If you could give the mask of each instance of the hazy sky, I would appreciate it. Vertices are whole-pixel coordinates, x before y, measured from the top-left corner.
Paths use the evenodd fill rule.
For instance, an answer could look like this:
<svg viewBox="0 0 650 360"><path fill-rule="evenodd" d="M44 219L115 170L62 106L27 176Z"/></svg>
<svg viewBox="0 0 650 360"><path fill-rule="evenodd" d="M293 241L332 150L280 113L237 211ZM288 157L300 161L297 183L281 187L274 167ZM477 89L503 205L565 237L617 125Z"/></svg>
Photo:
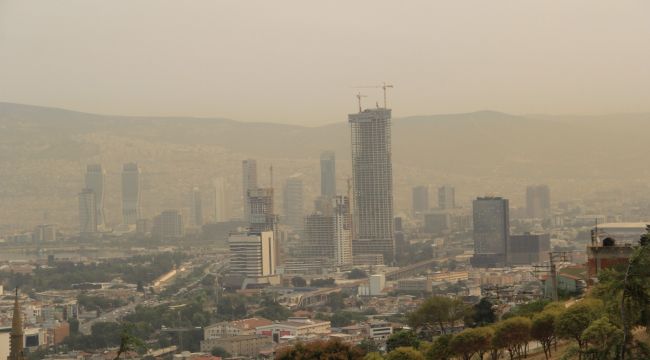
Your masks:
<svg viewBox="0 0 650 360"><path fill-rule="evenodd" d="M312 125L346 120L346 114L356 110L353 86L378 84L386 80L396 86L388 98L396 116L470 111L488 109L517 113L585 113L650 112L650 1L551 0L333 1L103 0L0 0L0 100L113 114L219 116L248 121L268 121ZM368 106L381 99L381 91L363 88Z"/></svg>

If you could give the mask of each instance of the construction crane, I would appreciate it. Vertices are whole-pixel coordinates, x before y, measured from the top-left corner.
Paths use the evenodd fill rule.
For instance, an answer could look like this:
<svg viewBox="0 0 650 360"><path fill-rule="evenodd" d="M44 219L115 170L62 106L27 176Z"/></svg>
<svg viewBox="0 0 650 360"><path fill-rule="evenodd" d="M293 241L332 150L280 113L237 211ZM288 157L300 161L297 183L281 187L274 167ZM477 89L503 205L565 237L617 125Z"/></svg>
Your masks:
<svg viewBox="0 0 650 360"><path fill-rule="evenodd" d="M361 101L363 97L367 97L367 95L363 95L359 92L354 96L356 97L358 101L359 113L363 112L362 111L362 106Z"/></svg>
<svg viewBox="0 0 650 360"><path fill-rule="evenodd" d="M383 91L383 98L384 102L383 104L385 109L387 109L387 89L395 87L391 84L386 84L386 82L382 82L382 85L374 86L358 86L354 88L381 88Z"/></svg>

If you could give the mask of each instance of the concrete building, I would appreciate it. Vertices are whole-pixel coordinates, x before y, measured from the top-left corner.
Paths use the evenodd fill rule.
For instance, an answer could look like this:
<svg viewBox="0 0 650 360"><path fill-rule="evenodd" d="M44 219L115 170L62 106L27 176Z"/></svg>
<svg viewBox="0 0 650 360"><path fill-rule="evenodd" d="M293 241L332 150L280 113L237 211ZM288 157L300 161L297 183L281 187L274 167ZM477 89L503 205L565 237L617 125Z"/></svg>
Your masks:
<svg viewBox="0 0 650 360"><path fill-rule="evenodd" d="M104 204L105 173L100 164L91 164L87 166L85 177L85 188L90 189L94 192L97 211L96 219L99 227L105 225Z"/></svg>
<svg viewBox="0 0 650 360"><path fill-rule="evenodd" d="M36 243L51 242L56 241L57 227L53 224L43 224L35 227L35 228L32 234L32 240Z"/></svg>
<svg viewBox="0 0 650 360"><path fill-rule="evenodd" d="M335 232L334 216L320 213L314 213L304 218L304 241L301 247L302 257L311 258L320 258L331 264L335 262Z"/></svg>
<svg viewBox="0 0 650 360"><path fill-rule="evenodd" d="M456 207L455 200L455 188L449 185L445 185L438 188L438 208L443 210L452 209Z"/></svg>
<svg viewBox="0 0 650 360"><path fill-rule="evenodd" d="M265 326L260 326L256 328L256 334L266 336L272 337L275 342L279 342L281 338L286 336L290 337L301 338L317 335L325 335L331 333L331 325L329 321L312 320L305 318L290 318L286 321L273 323L273 324Z"/></svg>
<svg viewBox="0 0 650 360"><path fill-rule="evenodd" d="M122 207L123 223L127 225L135 225L137 221L141 216L141 186L140 177L141 173L137 163L128 163L123 165L122 178Z"/></svg>
<svg viewBox="0 0 650 360"><path fill-rule="evenodd" d="M410 292L432 292L432 281L424 277L414 278L399 279L397 283L397 288L399 291Z"/></svg>
<svg viewBox="0 0 650 360"><path fill-rule="evenodd" d="M445 210L437 210L424 215L424 232L431 234L440 234L451 229L451 216L449 212Z"/></svg>
<svg viewBox="0 0 650 360"><path fill-rule="evenodd" d="M500 197L480 197L473 201L473 223L474 255L472 259L472 265L476 267L491 267L503 265L507 262L507 245L509 241L509 201Z"/></svg>
<svg viewBox="0 0 650 360"><path fill-rule="evenodd" d="M321 153L320 160L321 182L321 196L328 198L334 197L336 194L336 166L335 153L332 151L325 151Z"/></svg>
<svg viewBox="0 0 650 360"><path fill-rule="evenodd" d="M526 190L526 213L528 218L544 218L550 215L550 188L546 185L535 185L533 186L528 186Z"/></svg>
<svg viewBox="0 0 650 360"><path fill-rule="evenodd" d="M182 238L184 235L184 225L182 215L178 210L166 210L154 218L153 222L153 226L151 231L153 236L165 239L178 238Z"/></svg>
<svg viewBox="0 0 650 360"><path fill-rule="evenodd" d="M201 227L203 224L203 212L201 191L198 187L194 187L190 193L191 207L190 206L191 213L192 225L196 227Z"/></svg>
<svg viewBox="0 0 650 360"><path fill-rule="evenodd" d="M381 295L383 292L384 287L385 289L385 275L383 274L374 274L369 276L369 287L370 295L373 296Z"/></svg>
<svg viewBox="0 0 650 360"><path fill-rule="evenodd" d="M334 230L334 244L335 264L338 266L352 265L353 259L351 231L352 231L352 227L350 209L350 202L348 196L339 196L333 197Z"/></svg>
<svg viewBox="0 0 650 360"><path fill-rule="evenodd" d="M290 226L296 231L302 231L303 227L304 209L303 182L300 174L294 174L286 180L283 193L284 201L284 220L282 222Z"/></svg>
<svg viewBox="0 0 650 360"><path fill-rule="evenodd" d="M429 190L428 186L417 186L412 189L412 212L413 216L420 216L424 214L429 211Z"/></svg>
<svg viewBox="0 0 650 360"><path fill-rule="evenodd" d="M237 357L257 358L260 350L272 347L273 343L272 337L252 334L254 335L241 335L230 337L207 339L200 342L200 350L204 352L209 352L216 347L222 348L232 356Z"/></svg>
<svg viewBox="0 0 650 360"><path fill-rule="evenodd" d="M97 233L98 226L97 221L97 212L94 192L90 189L84 189L78 194L79 206L79 211L80 235L88 235Z"/></svg>
<svg viewBox="0 0 650 360"><path fill-rule="evenodd" d="M257 188L248 191L247 196L249 205L248 208L250 212L247 218L250 220L250 231L256 233L264 231L275 231L277 223L277 216L274 212L273 188Z"/></svg>
<svg viewBox="0 0 650 360"><path fill-rule="evenodd" d="M382 108L364 110L356 114L350 114L348 118L351 125L354 218L354 225L353 254L383 254L385 264L392 264L395 254L395 248L393 228L393 186L391 136L391 110Z"/></svg>
<svg viewBox="0 0 650 360"><path fill-rule="evenodd" d="M250 318L232 321L227 321L221 322L204 327L204 338L205 340L220 338L247 335L254 335L257 327L262 326L267 326L273 324L273 321L262 318Z"/></svg>
<svg viewBox="0 0 650 360"><path fill-rule="evenodd" d="M228 221L229 217L227 211L226 188L226 180L222 177L217 177L214 182L214 189L215 193L214 206L215 222L223 222Z"/></svg>
<svg viewBox="0 0 650 360"><path fill-rule="evenodd" d="M242 188L243 194L242 198L243 206L243 219L246 221L250 221L250 203L248 199L248 193L249 191L257 189L258 185L257 172L257 165L256 160L252 159L247 159L242 161Z"/></svg>
<svg viewBox="0 0 650 360"><path fill-rule="evenodd" d="M508 265L529 265L542 263L548 260L548 253L551 249L550 244L550 234L536 234L527 233L520 235L510 235L507 254L508 254Z"/></svg>
<svg viewBox="0 0 650 360"><path fill-rule="evenodd" d="M230 235L229 239L230 257L230 274L242 276L246 278L255 278L273 275L276 273L276 245L274 239L274 233L271 231L265 231L260 233L234 234Z"/></svg>

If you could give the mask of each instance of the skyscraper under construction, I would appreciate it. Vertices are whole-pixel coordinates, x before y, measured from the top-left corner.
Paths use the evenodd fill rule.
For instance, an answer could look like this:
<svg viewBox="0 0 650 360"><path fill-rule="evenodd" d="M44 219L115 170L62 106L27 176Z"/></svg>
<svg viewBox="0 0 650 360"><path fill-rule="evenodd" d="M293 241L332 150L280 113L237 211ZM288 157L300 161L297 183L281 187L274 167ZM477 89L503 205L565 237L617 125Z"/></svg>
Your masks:
<svg viewBox="0 0 650 360"><path fill-rule="evenodd" d="M382 254L384 258L384 263L389 265L393 260L395 250L393 228L393 190L391 136L391 110L384 108L362 110L358 113L349 115L349 122L351 126L351 131L353 186L354 216L355 237L353 241L353 255Z"/></svg>

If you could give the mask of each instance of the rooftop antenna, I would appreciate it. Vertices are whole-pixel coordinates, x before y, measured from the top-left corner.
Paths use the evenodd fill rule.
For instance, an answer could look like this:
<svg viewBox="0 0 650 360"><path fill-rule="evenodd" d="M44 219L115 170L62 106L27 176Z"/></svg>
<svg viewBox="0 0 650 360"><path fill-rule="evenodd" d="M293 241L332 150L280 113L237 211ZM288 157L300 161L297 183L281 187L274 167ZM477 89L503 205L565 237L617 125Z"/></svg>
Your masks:
<svg viewBox="0 0 650 360"><path fill-rule="evenodd" d="M362 108L361 101L363 97L368 97L365 95L363 95L359 92L355 95L358 101L359 113L363 112L362 111Z"/></svg>
<svg viewBox="0 0 650 360"><path fill-rule="evenodd" d="M273 188L273 166L271 165L269 169L270 177L270 187Z"/></svg>

